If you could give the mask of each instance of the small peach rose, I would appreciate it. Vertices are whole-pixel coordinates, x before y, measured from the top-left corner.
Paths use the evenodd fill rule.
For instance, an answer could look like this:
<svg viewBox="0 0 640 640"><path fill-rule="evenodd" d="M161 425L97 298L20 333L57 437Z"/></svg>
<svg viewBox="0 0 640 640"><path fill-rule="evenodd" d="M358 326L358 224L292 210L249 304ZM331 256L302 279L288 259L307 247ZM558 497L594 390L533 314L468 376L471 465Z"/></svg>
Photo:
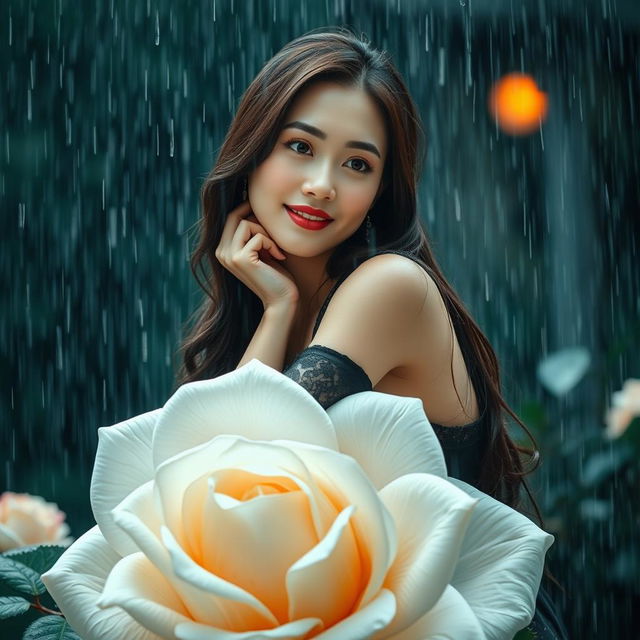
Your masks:
<svg viewBox="0 0 640 640"><path fill-rule="evenodd" d="M60 544L66 546L71 543L72 538L67 538L69 527L64 523L65 513L59 510L56 504L47 502L41 497L28 494L18 494L11 492L4 492L0 497L0 553L15 548L43 543Z"/></svg>
<svg viewBox="0 0 640 640"><path fill-rule="evenodd" d="M624 384L622 390L612 394L612 406L606 413L605 420L607 427L604 435L609 439L615 439L621 436L626 430L634 417L640 416L640 379L628 379Z"/></svg>

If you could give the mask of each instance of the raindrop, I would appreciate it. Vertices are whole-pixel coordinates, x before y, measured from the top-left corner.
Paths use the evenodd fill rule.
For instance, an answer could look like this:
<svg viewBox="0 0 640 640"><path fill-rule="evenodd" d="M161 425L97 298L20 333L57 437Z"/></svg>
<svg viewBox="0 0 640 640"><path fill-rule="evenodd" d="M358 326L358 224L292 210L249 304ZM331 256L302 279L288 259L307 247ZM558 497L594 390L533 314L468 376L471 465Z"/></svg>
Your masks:
<svg viewBox="0 0 640 640"><path fill-rule="evenodd" d="M425 16L425 51L428 52L429 50L429 17L427 13Z"/></svg>

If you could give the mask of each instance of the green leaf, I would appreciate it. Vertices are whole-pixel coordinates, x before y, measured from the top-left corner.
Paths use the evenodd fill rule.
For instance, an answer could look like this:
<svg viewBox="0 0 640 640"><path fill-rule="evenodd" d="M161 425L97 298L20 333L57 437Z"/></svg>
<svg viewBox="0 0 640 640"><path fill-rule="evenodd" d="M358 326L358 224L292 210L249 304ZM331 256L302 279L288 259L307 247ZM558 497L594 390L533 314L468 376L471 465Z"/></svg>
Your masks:
<svg viewBox="0 0 640 640"><path fill-rule="evenodd" d="M626 463L633 459L633 453L631 447L622 443L608 451L601 451L593 454L588 457L583 467L582 472L581 484L586 487L594 487L599 485L611 475L620 471Z"/></svg>
<svg viewBox="0 0 640 640"><path fill-rule="evenodd" d="M20 615L30 609L30 602L21 597L15 596L10 596L8 597L0 597L0 619L4 619Z"/></svg>
<svg viewBox="0 0 640 640"><path fill-rule="evenodd" d="M17 592L23 595L34 596L39 595L46 592L46 588L42 582L38 573L25 565L6 556L0 556L0 583L7 585Z"/></svg>
<svg viewBox="0 0 640 640"><path fill-rule="evenodd" d="M3 556L8 557L29 567L41 575L50 569L55 563L66 549L66 547L59 545L33 545L35 546L23 547L5 552Z"/></svg>
<svg viewBox="0 0 640 640"><path fill-rule="evenodd" d="M34 621L26 630L22 640L81 640L81 638L73 631L64 617L60 616L49 615Z"/></svg>
<svg viewBox="0 0 640 640"><path fill-rule="evenodd" d="M537 634L528 627L527 627L517 632L513 639L514 640L536 640Z"/></svg>

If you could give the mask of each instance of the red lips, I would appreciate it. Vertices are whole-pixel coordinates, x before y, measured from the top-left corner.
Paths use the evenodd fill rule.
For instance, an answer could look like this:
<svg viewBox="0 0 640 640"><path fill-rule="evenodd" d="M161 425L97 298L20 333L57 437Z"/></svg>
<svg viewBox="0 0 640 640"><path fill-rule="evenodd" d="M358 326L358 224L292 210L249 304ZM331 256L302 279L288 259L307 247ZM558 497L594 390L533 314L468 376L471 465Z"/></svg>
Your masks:
<svg viewBox="0 0 640 640"><path fill-rule="evenodd" d="M322 210L310 206L304 205L287 205L288 208L305 213L319 217L328 220L332 220L331 216Z"/></svg>
<svg viewBox="0 0 640 640"><path fill-rule="evenodd" d="M303 217L294 211L285 204L284 207L293 222L300 227L312 231L318 231L330 225L332 219L314 220L310 220Z"/></svg>

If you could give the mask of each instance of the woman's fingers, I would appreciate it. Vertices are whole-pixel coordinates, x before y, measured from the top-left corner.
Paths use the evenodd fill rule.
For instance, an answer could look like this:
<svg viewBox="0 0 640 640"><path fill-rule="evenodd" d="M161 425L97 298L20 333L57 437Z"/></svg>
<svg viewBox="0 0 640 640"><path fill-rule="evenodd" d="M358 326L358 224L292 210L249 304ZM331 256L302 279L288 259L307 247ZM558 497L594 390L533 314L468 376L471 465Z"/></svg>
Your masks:
<svg viewBox="0 0 640 640"><path fill-rule="evenodd" d="M253 213L251 213L245 220L250 223L255 223L256 228L258 229L258 233L261 233L273 242L273 250L277 253L276 257L280 259L285 259L286 257L284 253L280 249L278 246L266 232ZM253 232L253 226L252 229Z"/></svg>
<svg viewBox="0 0 640 640"><path fill-rule="evenodd" d="M242 252L248 261L256 263L260 261L260 254L262 250L268 251L269 255L273 255L278 259L277 251L277 247L273 241L268 237L258 233L249 239L244 246Z"/></svg>
<svg viewBox="0 0 640 640"><path fill-rule="evenodd" d="M268 235L262 226L256 223L243 219L239 223L229 247L231 256L235 256L240 254L246 246L249 241L256 237L262 238L262 244L261 248L268 250L271 255L278 259L283 259L285 257L274 242Z"/></svg>
<svg viewBox="0 0 640 640"><path fill-rule="evenodd" d="M242 203L228 214L220 241L218 246L223 248L228 246L231 242L236 231L240 221L252 213L249 201L247 200Z"/></svg>

